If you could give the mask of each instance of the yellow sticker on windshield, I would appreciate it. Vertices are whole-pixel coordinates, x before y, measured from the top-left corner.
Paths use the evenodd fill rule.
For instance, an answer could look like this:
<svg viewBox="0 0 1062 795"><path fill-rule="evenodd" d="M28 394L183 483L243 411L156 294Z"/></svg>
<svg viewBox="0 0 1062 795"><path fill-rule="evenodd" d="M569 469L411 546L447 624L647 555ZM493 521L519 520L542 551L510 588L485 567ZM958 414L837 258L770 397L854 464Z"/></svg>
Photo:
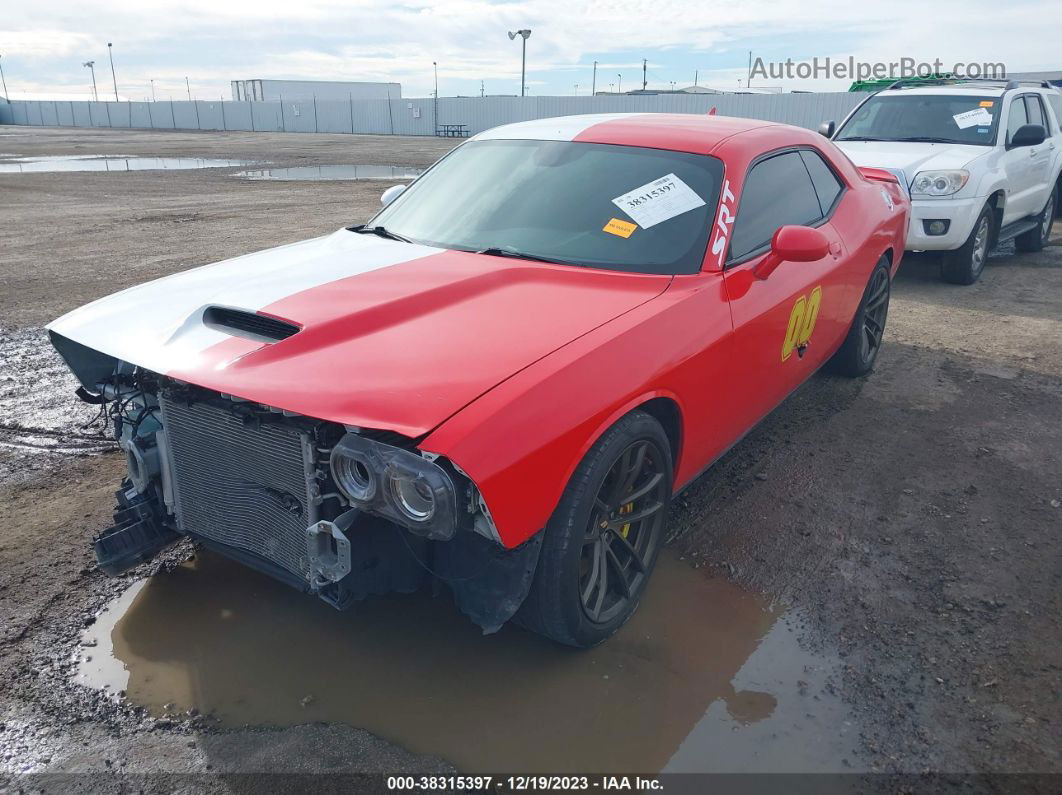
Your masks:
<svg viewBox="0 0 1062 795"><path fill-rule="evenodd" d="M619 219L613 218L607 222L602 231L624 238L629 238L637 228L637 224Z"/></svg>
<svg viewBox="0 0 1062 795"><path fill-rule="evenodd" d="M994 106L994 101L983 100L979 103L980 107L989 108Z"/></svg>

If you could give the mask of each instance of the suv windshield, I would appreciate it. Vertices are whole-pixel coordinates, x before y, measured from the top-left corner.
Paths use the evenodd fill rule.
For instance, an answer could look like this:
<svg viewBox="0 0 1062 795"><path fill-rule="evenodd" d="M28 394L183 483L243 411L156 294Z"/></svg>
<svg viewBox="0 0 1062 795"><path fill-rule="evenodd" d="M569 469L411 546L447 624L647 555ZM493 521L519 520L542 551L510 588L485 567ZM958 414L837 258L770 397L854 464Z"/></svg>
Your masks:
<svg viewBox="0 0 1062 795"><path fill-rule="evenodd" d="M994 144L1001 103L1001 97L960 95L908 95L886 92L873 97L863 104L834 137L836 141L914 141L982 145L990 146Z"/></svg>
<svg viewBox="0 0 1062 795"><path fill-rule="evenodd" d="M518 254L559 263L643 273L672 274L699 272L703 260L723 172L722 162L713 157L672 151L603 144L529 140L470 141L446 156L371 220L366 227L385 227L388 233L432 246L512 256Z"/></svg>

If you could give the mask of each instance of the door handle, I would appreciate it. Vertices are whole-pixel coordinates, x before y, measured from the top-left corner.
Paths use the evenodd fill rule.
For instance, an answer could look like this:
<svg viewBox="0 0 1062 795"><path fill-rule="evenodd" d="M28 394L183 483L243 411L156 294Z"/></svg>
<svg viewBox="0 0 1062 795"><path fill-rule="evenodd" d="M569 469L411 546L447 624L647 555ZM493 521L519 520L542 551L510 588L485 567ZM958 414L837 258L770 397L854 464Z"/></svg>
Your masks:
<svg viewBox="0 0 1062 795"><path fill-rule="evenodd" d="M833 257L837 258L840 256L842 249L841 245L839 241L831 241L829 245L829 250Z"/></svg>

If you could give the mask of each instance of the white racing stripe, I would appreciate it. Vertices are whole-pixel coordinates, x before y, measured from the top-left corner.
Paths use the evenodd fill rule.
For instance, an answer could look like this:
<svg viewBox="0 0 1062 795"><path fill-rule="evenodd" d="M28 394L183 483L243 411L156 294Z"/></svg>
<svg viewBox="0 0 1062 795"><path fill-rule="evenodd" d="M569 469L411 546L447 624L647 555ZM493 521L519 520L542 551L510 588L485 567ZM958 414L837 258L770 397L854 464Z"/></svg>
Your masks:
<svg viewBox="0 0 1062 795"><path fill-rule="evenodd" d="M179 273L119 292L70 312L49 324L48 329L90 348L158 373L195 369L202 362L202 352L232 336L205 326L201 318L206 307L215 305L255 312L293 294L342 279L438 253L440 249L339 230L331 235L255 253Z"/></svg>
<svg viewBox="0 0 1062 795"><path fill-rule="evenodd" d="M505 139L571 141L591 127L607 122L627 119L645 114L633 113L615 113L611 114L586 114L534 120L499 126L480 133L469 140L501 140Z"/></svg>

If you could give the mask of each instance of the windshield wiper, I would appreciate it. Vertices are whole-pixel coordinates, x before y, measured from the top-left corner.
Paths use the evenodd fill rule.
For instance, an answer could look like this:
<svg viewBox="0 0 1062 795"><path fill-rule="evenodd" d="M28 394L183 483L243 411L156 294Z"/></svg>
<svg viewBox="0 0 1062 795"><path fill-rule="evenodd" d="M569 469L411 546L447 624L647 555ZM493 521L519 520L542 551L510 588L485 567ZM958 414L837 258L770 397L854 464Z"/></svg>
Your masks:
<svg viewBox="0 0 1062 795"><path fill-rule="evenodd" d="M373 234L383 238L409 243L415 242L410 239L388 230L383 226L374 226L370 227L364 224L347 228L351 231L360 234Z"/></svg>
<svg viewBox="0 0 1062 795"><path fill-rule="evenodd" d="M910 137L905 137L889 139L896 142L917 142L936 143L955 144L960 145L964 143L964 142L941 137L923 136L914 136Z"/></svg>
<svg viewBox="0 0 1062 795"><path fill-rule="evenodd" d="M578 264L573 262L553 258L549 258L505 248L495 247L489 247L473 252L479 254L493 256L524 259L554 264L573 265Z"/></svg>
<svg viewBox="0 0 1062 795"><path fill-rule="evenodd" d="M884 139L867 136L852 136L848 137L838 138L835 140L842 141L854 141L858 142L879 141L886 140Z"/></svg>

